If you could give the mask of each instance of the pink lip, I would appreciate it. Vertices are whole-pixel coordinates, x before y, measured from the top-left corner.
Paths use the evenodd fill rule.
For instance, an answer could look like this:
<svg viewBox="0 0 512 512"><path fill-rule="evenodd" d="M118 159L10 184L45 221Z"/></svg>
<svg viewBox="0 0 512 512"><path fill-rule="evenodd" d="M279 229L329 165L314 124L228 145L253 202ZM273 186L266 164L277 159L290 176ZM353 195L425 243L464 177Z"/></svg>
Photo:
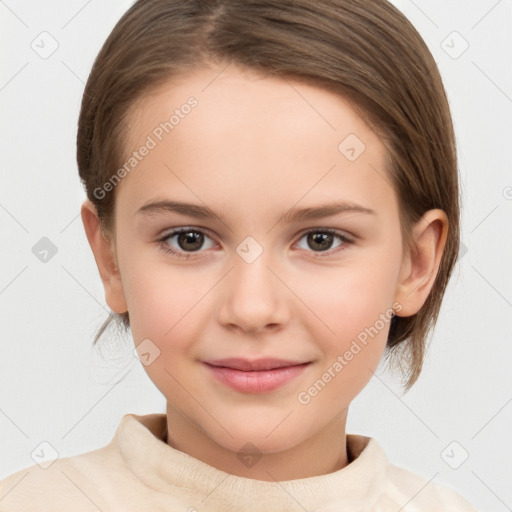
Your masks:
<svg viewBox="0 0 512 512"><path fill-rule="evenodd" d="M233 369L246 371L269 370L303 364L308 361L296 361L272 358L263 358L251 360L240 358L226 358L224 359L205 361L209 365L221 367L225 367Z"/></svg>
<svg viewBox="0 0 512 512"><path fill-rule="evenodd" d="M253 361L241 359L228 359L205 362L205 365L219 381L240 392L259 393L274 390L288 382L302 373L309 364L309 362L303 363L295 361L290 361L266 358Z"/></svg>

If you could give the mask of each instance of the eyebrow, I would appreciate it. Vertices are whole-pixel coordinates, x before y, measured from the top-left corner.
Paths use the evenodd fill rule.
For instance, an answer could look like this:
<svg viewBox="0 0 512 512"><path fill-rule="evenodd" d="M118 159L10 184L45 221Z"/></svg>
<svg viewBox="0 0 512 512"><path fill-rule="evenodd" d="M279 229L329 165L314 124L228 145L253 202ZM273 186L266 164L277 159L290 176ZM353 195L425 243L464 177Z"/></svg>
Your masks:
<svg viewBox="0 0 512 512"><path fill-rule="evenodd" d="M209 207L184 202L164 200L158 200L147 203L138 209L137 214L147 215L145 216L162 215L168 213L175 213L200 219L210 219L217 218L224 222L225 220L221 212L217 212ZM279 221L290 223L307 220L313 220L322 218L349 211L375 215L375 211L352 202L338 202L314 207L298 208L291 208L286 213L281 216Z"/></svg>

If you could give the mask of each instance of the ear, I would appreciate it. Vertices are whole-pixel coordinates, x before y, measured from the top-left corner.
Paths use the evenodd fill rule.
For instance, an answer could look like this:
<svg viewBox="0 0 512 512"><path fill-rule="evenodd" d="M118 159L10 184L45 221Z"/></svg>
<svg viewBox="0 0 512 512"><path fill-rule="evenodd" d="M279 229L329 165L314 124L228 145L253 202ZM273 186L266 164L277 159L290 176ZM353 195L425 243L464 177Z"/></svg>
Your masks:
<svg viewBox="0 0 512 512"><path fill-rule="evenodd" d="M404 259L400 272L398 284L394 300L402 305L398 316L406 317L416 314L424 304L432 288L438 272L448 233L448 220L444 210L434 209L426 212L413 228L413 239L412 248Z"/></svg>
<svg viewBox="0 0 512 512"><path fill-rule="evenodd" d="M127 306L119 270L117 266L114 241L106 238L101 228L96 209L91 200L87 200L82 204L81 211L81 215L87 238L93 252L96 263L104 286L106 302L112 311L120 314L127 311Z"/></svg>

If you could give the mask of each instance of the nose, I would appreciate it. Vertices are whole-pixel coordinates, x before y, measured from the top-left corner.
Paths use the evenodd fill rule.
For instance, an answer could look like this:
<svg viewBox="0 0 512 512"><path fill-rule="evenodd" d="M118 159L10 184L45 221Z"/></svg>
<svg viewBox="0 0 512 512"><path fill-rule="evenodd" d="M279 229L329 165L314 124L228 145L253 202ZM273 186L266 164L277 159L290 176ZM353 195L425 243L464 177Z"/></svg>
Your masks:
<svg viewBox="0 0 512 512"><path fill-rule="evenodd" d="M290 300L290 293L281 279L276 276L277 272L272 268L272 264L264 251L256 261L248 263L236 254L233 255L233 267L223 280L217 311L217 318L220 324L233 329L237 328L246 333L257 333L267 330L275 330L283 327L289 320L289 313L288 300Z"/></svg>

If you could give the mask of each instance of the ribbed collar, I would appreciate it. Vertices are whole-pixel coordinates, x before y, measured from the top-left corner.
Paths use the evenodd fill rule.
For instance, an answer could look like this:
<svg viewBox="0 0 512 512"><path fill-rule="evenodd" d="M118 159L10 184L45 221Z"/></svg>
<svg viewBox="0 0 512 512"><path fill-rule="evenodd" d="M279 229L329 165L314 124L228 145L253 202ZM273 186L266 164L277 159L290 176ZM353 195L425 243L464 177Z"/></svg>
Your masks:
<svg viewBox="0 0 512 512"><path fill-rule="evenodd" d="M142 484L159 492L174 495L184 491L197 497L197 502L202 504L201 510L235 510L239 512L274 511L322 511L351 512L369 510L384 489L387 470L390 464L383 450L375 439L363 436L347 434L347 448L353 460L347 466L335 472L320 476L277 482L270 482L231 475L166 444L166 414L152 414L141 416L127 413L122 419L111 444L119 452L129 468Z"/></svg>

